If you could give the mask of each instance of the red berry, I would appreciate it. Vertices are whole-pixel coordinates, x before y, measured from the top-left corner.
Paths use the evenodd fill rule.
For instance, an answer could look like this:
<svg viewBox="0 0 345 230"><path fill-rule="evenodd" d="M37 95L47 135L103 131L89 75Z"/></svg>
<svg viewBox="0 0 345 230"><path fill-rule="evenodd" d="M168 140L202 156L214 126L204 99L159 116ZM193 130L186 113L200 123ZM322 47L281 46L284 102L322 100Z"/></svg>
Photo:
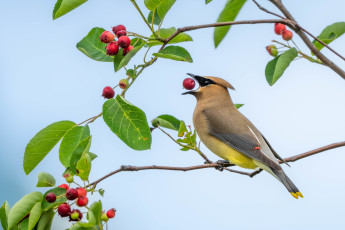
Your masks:
<svg viewBox="0 0 345 230"><path fill-rule="evenodd" d="M57 187L65 188L67 191L69 188L70 187L66 184L62 184Z"/></svg>
<svg viewBox="0 0 345 230"><path fill-rule="evenodd" d="M115 92L112 87L108 86L106 86L103 90L102 96L107 99L113 98L115 94Z"/></svg>
<svg viewBox="0 0 345 230"><path fill-rule="evenodd" d="M129 83L127 79L122 79L121 81L120 79L119 86L122 90L123 89L128 88L126 87L130 84Z"/></svg>
<svg viewBox="0 0 345 230"><path fill-rule="evenodd" d="M48 193L45 198L47 202L52 203L56 201L56 195L53 193Z"/></svg>
<svg viewBox="0 0 345 230"><path fill-rule="evenodd" d="M77 206L82 207L87 205L88 203L88 198L86 196L82 196L78 198L77 198L76 202Z"/></svg>
<svg viewBox="0 0 345 230"><path fill-rule="evenodd" d="M58 212L61 217L65 217L70 215L71 210L69 205L66 203L62 203L64 204L59 205L58 210Z"/></svg>
<svg viewBox="0 0 345 230"><path fill-rule="evenodd" d="M117 54L119 49L118 43L114 41L111 42L107 45L106 50L107 55L113 56Z"/></svg>
<svg viewBox="0 0 345 230"><path fill-rule="evenodd" d="M117 32L116 35L118 38L122 36L126 36L127 34L128 33L124 30L121 30Z"/></svg>
<svg viewBox="0 0 345 230"><path fill-rule="evenodd" d="M112 28L113 33L117 35L118 32L123 30L126 31L126 27L123 25L118 25Z"/></svg>
<svg viewBox="0 0 345 230"><path fill-rule="evenodd" d="M271 46L266 46L266 49L270 55L276 57L278 55L278 51L275 45L269 45Z"/></svg>
<svg viewBox="0 0 345 230"><path fill-rule="evenodd" d="M106 213L108 218L114 218L115 216L116 211L114 208L109 210L108 209L107 213Z"/></svg>
<svg viewBox="0 0 345 230"><path fill-rule="evenodd" d="M76 189L71 188L67 190L66 193L66 198L69 200L74 200L78 197L78 193Z"/></svg>
<svg viewBox="0 0 345 230"><path fill-rule="evenodd" d="M286 30L283 30L282 34L282 38L287 41L291 40L293 36L293 34L290 30L284 29Z"/></svg>
<svg viewBox="0 0 345 230"><path fill-rule="evenodd" d="M83 215L79 209L75 209L73 210L72 210L70 215L69 218L70 216L70 221L80 221L82 219Z"/></svg>
<svg viewBox="0 0 345 230"><path fill-rule="evenodd" d="M118 45L122 48L126 48L130 46L130 38L126 36L123 36L119 38L118 41Z"/></svg>
<svg viewBox="0 0 345 230"><path fill-rule="evenodd" d="M77 188L76 189L78 193L78 197L82 196L86 196L87 194L87 190L83 188L79 187Z"/></svg>
<svg viewBox="0 0 345 230"><path fill-rule="evenodd" d="M105 43L109 43L114 40L115 37L114 34L108 31L104 31L101 35L100 38L101 42Z"/></svg>
<svg viewBox="0 0 345 230"><path fill-rule="evenodd" d="M195 86L195 81L191 78L186 78L183 82L183 87L188 90L192 90Z"/></svg>
<svg viewBox="0 0 345 230"><path fill-rule="evenodd" d="M283 24L279 23L275 23L274 30L274 31L277 35L281 35L284 29L286 29L286 26Z"/></svg>
<svg viewBox="0 0 345 230"><path fill-rule="evenodd" d="M123 54L122 55L124 56L130 52L133 48L133 46L129 46L128 48L124 48L123 50Z"/></svg>

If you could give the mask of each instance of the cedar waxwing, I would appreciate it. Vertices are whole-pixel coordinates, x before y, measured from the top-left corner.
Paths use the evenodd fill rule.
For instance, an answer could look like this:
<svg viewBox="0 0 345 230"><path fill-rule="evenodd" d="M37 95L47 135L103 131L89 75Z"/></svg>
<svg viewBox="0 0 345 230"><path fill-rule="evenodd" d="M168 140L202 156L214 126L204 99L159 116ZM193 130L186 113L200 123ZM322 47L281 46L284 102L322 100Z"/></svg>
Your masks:
<svg viewBox="0 0 345 230"><path fill-rule="evenodd" d="M196 90L188 91L182 94L191 94L196 97L197 103L193 115L193 121L195 129L201 140L207 148L220 157L240 167L251 169L255 169L260 168L268 172L278 179L287 189L291 193L294 198L298 199L298 196L303 197L297 188L284 172L277 159L284 161L274 150L265 138L249 120L237 110L231 99L227 88L234 89L233 86L223 79L215 77L204 77L188 74L198 82L200 87Z"/></svg>

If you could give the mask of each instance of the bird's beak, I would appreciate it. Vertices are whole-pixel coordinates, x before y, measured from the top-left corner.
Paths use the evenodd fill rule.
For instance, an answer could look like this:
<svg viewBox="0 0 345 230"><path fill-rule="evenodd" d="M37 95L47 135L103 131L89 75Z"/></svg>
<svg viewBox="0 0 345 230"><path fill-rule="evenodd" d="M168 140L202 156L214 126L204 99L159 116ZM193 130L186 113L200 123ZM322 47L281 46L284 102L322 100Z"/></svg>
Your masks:
<svg viewBox="0 0 345 230"><path fill-rule="evenodd" d="M189 73L186 74L190 76L197 81L200 86L200 81L205 78L202 78L204 77L199 76ZM194 95L195 93L198 89L194 90L192 90L182 93L182 95L186 95L189 94Z"/></svg>

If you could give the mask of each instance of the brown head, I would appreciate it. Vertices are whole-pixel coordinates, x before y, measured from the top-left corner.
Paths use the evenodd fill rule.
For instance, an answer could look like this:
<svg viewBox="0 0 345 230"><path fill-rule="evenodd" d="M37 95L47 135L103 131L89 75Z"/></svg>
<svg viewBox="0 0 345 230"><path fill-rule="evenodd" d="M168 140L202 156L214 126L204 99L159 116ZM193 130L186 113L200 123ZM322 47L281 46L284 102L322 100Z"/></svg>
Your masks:
<svg viewBox="0 0 345 230"><path fill-rule="evenodd" d="M228 88L234 90L235 90L233 86L228 82L225 80L221 78L216 77L204 76L204 77L187 73L187 74L193 78L198 82L200 87L199 88L195 90L191 90L184 93L183 94L183 95L190 94L194 95L197 99L198 100L202 98L209 98L215 96L217 97L222 96L229 97Z"/></svg>

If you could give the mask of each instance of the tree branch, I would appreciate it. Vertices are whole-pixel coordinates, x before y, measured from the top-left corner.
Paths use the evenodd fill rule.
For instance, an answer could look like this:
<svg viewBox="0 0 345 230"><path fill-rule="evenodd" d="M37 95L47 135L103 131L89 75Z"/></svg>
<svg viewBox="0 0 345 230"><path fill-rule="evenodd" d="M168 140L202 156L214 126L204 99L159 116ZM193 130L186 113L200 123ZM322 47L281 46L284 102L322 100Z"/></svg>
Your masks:
<svg viewBox="0 0 345 230"><path fill-rule="evenodd" d="M186 167L161 166L151 165L153 166L137 166L123 165L118 169L112 172L89 184L89 186L93 186L94 189L97 185L99 183L105 179L113 175L123 171L130 171L155 170L161 170L184 171L189 171L208 168L217 168L223 165L215 163L210 164L206 164ZM318 148L301 154L290 157L283 159L287 162L294 162L301 159L332 149L340 147L345 146L345 141L341 142L335 143ZM248 177L253 177L258 174L263 170L261 169L257 170L251 173L239 171L227 168L225 170L243 175L250 176ZM284 162L279 161L280 164Z"/></svg>

